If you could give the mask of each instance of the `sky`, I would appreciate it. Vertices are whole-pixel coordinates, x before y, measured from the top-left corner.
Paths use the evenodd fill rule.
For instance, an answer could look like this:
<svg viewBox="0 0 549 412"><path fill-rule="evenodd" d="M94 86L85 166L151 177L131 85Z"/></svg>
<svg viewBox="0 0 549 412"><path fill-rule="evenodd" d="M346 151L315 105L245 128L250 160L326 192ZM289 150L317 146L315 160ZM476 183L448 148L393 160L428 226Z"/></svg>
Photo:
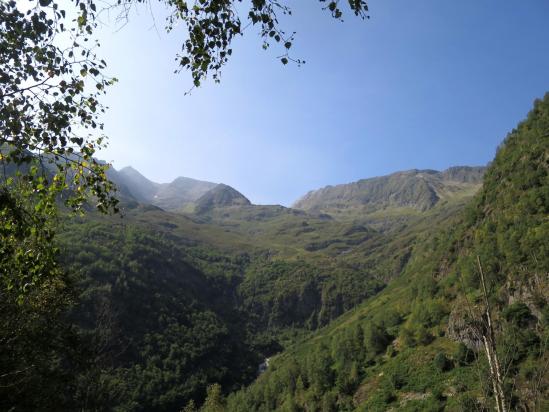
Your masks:
<svg viewBox="0 0 549 412"><path fill-rule="evenodd" d="M123 28L107 20L100 33L101 55L109 62L108 73L120 79L104 99L109 108L104 120L110 144L98 157L111 162L118 169L130 165L155 182L169 182L179 175L231 185L255 203L290 205L309 190L414 168L442 170L453 165L484 165L492 159L499 144L531 108L533 100L549 90L549 4L548 0L510 1L370 0L370 19L363 21L348 13L343 23L332 20L319 1L289 1L294 16L282 22L287 31L297 31L292 55L307 61L303 66L283 66L276 58L281 49L262 50L259 36L253 27L234 42L232 59L224 69L221 84L209 82L185 96L192 83L189 72L176 73L175 57L185 38L182 29L168 35L163 31L165 10L158 4L136 10Z"/></svg>

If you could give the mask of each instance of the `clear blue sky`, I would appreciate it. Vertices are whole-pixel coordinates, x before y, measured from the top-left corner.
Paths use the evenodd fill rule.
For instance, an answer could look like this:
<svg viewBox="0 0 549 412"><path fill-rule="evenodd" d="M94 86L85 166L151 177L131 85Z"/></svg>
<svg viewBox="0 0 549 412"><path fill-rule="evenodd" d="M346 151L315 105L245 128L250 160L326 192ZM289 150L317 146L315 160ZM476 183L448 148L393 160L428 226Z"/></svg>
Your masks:
<svg viewBox="0 0 549 412"><path fill-rule="evenodd" d="M180 175L232 185L256 203L289 204L311 189L413 168L443 169L453 165L484 165L493 158L497 145L529 110L533 100L549 90L549 4L547 0L510 1L492 0L443 1L371 0L371 20L363 21L347 15L345 23L333 22L317 0L294 1L294 17L284 23L288 29L297 31L294 54L308 62L302 67L283 66L275 58L278 48L265 52L253 30L234 44L233 58L225 69L221 84L208 83L188 96L183 94L192 85L188 73L174 74L176 54L183 39L182 33L164 34L161 8L153 10L159 30L154 30L150 14L145 8L132 17L131 23L115 33L114 28L104 28L102 54L109 63L109 72L120 79L105 101L111 108L105 120L111 146L99 156L120 168L130 164L154 181L167 182Z"/></svg>

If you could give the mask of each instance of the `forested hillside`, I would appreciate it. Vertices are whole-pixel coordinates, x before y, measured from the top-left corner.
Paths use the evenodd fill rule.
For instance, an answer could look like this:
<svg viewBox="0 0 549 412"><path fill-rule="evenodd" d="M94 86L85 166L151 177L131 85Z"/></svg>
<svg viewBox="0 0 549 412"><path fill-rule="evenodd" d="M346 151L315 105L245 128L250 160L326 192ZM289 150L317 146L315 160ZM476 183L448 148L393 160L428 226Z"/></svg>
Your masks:
<svg viewBox="0 0 549 412"><path fill-rule="evenodd" d="M546 404L547 328L549 200L548 161L549 100L547 96L502 144L490 168L452 168L443 172L423 171L404 172L355 184L361 192L348 198L336 193L337 204L313 194L305 197L320 204L299 210L280 206L254 205L232 187L182 179L181 192L173 183L162 190L132 169L109 172L118 178L122 215L106 216L88 212L83 218L65 214L60 218L60 267L68 276L28 298L41 303L23 312L6 302L2 305L3 341L13 340L13 350L0 356L4 369L17 371L17 386L9 385L10 375L3 376L0 406L9 407L134 411L192 411L204 403L203 410L267 411L426 410L472 410L493 407L487 365L477 328L483 303L476 256L486 272L498 343L505 371L507 402L515 409L543 410ZM163 210L154 199L160 193L169 210ZM264 358L271 358L266 372L258 376Z"/></svg>
<svg viewBox="0 0 549 412"><path fill-rule="evenodd" d="M420 2L241 0L115 0L0 0L0 411L165 412L356 412L368 411L549 412L549 93L536 101L525 119L502 140L540 90L547 88L549 3L539 0L509 4L482 2ZM255 59L244 37L254 38L266 58ZM323 25L334 19L343 30ZM203 87L209 82L229 87Z"/></svg>
<svg viewBox="0 0 549 412"><path fill-rule="evenodd" d="M59 313L52 312L49 320L66 329L66 341L36 345L30 353L6 359L12 369L26 370L40 354L51 351L55 364L42 357L43 366L54 377L42 389L49 394L51 404L100 409L171 411L192 401L201 405L209 385L218 382L227 393L253 381L264 358L280 352L291 343L335 319L383 289L389 280L399 276L410 258L416 238L449 220L464 204L464 197L459 196L426 212L399 209L376 218L348 220L276 206L254 206L228 186L218 185L204 195L197 213L173 213L136 200L136 188L147 189L148 185L140 180L120 187L122 216L102 216L89 212L84 218L64 217L61 221L60 248L63 268L69 276L69 286L59 285ZM5 405L18 404L32 408L44 403L40 390L35 398L26 396L34 383L31 379L28 386L22 385L6 394ZM23 337L32 340L36 325L31 322ZM31 315L20 314L9 322L28 322ZM393 228L390 234L372 227L369 222ZM52 390L65 385L65 391Z"/></svg>
<svg viewBox="0 0 549 412"><path fill-rule="evenodd" d="M494 395L483 345L485 303L482 290L480 270L485 274L496 338L496 345L502 369L506 407L512 410L548 410L548 336L549 256L549 94L535 104L527 119L508 135L486 173L483 187L470 204L451 223L440 227L434 236L420 236L414 244L414 251L401 276L392 281L384 291L313 335L271 360L269 370L250 387L230 395L224 404L227 410L289 411L402 410L408 411L445 410L465 411L494 409ZM220 406L224 401L218 397L216 401Z"/></svg>
<svg viewBox="0 0 549 412"><path fill-rule="evenodd" d="M208 384L219 383L227 392L255 380L258 367L265 357L279 352L297 337L328 323L366 298L382 290L388 279L398 275L409 255L409 246L424 223L419 222L395 240L359 225L352 225L283 209L259 220L246 220L242 216L256 216L256 210L248 208L225 209L225 213L235 213L231 220L211 221L214 217L191 218L148 207L127 210L123 218L88 217L67 222L61 244L66 265L81 293L69 317L78 327L80 339L93 360L91 369L81 371L80 381L87 386L86 405L102 409L114 404L122 410L173 410L193 399L198 405L204 400ZM349 253L343 253L335 246L343 247ZM438 219L448 219L442 212Z"/></svg>

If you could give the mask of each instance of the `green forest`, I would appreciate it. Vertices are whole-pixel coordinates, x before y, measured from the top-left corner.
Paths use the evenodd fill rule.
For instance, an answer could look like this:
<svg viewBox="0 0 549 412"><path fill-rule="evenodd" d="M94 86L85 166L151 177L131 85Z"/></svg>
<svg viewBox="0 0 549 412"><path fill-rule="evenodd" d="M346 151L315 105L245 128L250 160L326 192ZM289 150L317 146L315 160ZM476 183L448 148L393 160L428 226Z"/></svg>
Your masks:
<svg viewBox="0 0 549 412"><path fill-rule="evenodd" d="M338 219L292 209L239 206L213 210L209 215L166 212L159 208L128 201L121 203L122 215L105 216L92 211L80 217L62 212L58 219L58 274L16 300L17 288L3 288L1 341L6 349L1 354L2 379L2 409L29 410L41 409L142 411L209 410L261 411L448 410L464 411L493 408L488 363L481 340L483 299L478 262L485 274L499 360L505 370L504 391L509 408L523 410L544 410L547 405L548 284L549 186L549 95L545 96L503 142L476 195L457 195L424 212L395 208L380 221L379 213L348 213ZM269 357L268 369L259 375L258 366Z"/></svg>

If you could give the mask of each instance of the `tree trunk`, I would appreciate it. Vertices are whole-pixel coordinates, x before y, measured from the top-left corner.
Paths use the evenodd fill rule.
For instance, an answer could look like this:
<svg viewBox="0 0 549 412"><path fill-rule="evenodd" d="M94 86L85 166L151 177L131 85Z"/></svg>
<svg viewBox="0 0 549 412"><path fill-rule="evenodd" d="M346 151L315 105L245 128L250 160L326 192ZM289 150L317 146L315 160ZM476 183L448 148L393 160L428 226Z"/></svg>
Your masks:
<svg viewBox="0 0 549 412"><path fill-rule="evenodd" d="M491 311L489 302L484 274L479 256L477 256L477 261L479 269L481 281L482 290L485 302L485 306L486 324L482 331L484 345L490 368L490 375L494 392L494 396L496 401L496 408L498 412L507 412L505 396L503 388L503 379L501 375L501 369L499 360L496 349L496 344L491 315Z"/></svg>

